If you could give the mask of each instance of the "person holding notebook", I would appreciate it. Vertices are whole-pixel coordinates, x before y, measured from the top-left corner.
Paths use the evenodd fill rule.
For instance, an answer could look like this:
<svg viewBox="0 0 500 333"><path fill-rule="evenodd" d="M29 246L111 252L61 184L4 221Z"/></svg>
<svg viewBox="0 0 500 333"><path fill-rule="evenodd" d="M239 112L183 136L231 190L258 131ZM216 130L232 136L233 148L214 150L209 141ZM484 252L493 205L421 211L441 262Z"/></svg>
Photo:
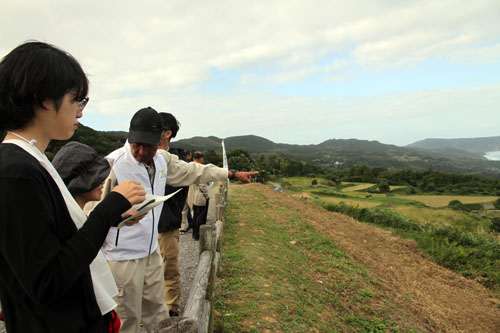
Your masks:
<svg viewBox="0 0 500 333"><path fill-rule="evenodd" d="M67 53L54 46L41 42L31 41L18 46L0 61L0 131L8 131L0 147L0 255L0 298L7 332L109 332L110 314L116 305L113 298L118 291L108 266L100 250L109 229L121 221L123 213L133 205L145 200L145 190L138 182L129 180L123 182L109 193L87 218L44 153L51 140L65 140L70 138L78 127L78 121L88 101L88 80L77 60Z"/></svg>

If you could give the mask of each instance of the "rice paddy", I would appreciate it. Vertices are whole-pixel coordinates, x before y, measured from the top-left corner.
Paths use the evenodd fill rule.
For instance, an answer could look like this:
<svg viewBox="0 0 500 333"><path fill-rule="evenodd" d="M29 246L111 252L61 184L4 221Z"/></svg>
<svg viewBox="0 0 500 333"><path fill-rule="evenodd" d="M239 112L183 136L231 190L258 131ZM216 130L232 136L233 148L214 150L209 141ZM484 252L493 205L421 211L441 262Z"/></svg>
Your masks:
<svg viewBox="0 0 500 333"><path fill-rule="evenodd" d="M447 195L411 195L409 196L399 196L402 198L418 201L423 203L427 206L432 207L444 207L448 205L450 201L457 200L465 204L474 203L485 203L494 202L499 197L493 196L479 196Z"/></svg>

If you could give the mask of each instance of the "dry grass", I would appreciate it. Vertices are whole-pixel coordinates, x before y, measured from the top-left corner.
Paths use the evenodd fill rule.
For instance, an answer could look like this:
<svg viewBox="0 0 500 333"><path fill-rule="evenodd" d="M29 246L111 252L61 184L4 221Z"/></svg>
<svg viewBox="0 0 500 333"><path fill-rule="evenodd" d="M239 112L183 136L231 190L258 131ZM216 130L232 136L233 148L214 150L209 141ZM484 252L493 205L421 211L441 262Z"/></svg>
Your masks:
<svg viewBox="0 0 500 333"><path fill-rule="evenodd" d="M351 192L363 190L373 186L377 184L372 184L366 183L364 184L363 184L347 187L343 189L343 192ZM347 182L343 182L343 184L350 184Z"/></svg>
<svg viewBox="0 0 500 333"><path fill-rule="evenodd" d="M324 183L326 181L322 178L302 177L288 177L290 178L285 178L286 181L292 184L292 186L297 187L311 187L312 185L312 181L315 180L320 184Z"/></svg>
<svg viewBox="0 0 500 333"><path fill-rule="evenodd" d="M230 187L231 204L226 214L224 233L223 271L219 278L215 304L216 312L215 332L358 332L409 331L414 330L413 319L406 319L406 312L400 310L399 306L393 305L385 289L380 287L380 283L367 273L336 246L332 240L322 232L318 232L304 217L307 209L320 223L329 225L332 214L311 204L257 184ZM347 217L349 225L353 221Z"/></svg>
<svg viewBox="0 0 500 333"><path fill-rule="evenodd" d="M343 202L348 205L355 206L357 206L361 208L366 208L373 207L377 206L381 204L380 202L375 202L356 200L352 200L344 198L331 197L325 196L319 196L317 197L326 202L330 202L337 203Z"/></svg>
<svg viewBox="0 0 500 333"><path fill-rule="evenodd" d="M303 193L292 194L291 196L298 198L300 198L311 199L312 197L309 193L305 192L301 192Z"/></svg>
<svg viewBox="0 0 500 333"><path fill-rule="evenodd" d="M335 331L381 332L385 331L460 332L497 332L500 324L500 300L490 291L478 284L429 261L413 241L402 239L391 232L358 222L347 216L328 212L305 200L300 200L260 185L237 187L240 192L231 194L231 208L228 212L225 230L225 273L238 274L230 281L231 276L224 276L224 285L220 285L223 292L230 291L224 299L219 292L219 312L235 314L224 318L223 325L228 325L228 319L239 322L241 331L260 332L281 330L286 332ZM249 310L231 308L235 299L242 300L241 304ZM232 247L240 250L233 256L235 268L229 268ZM359 279L359 266L372 281L372 286L367 279ZM246 318L258 318L247 325ZM237 331L234 326L223 331ZM343 253L348 255L342 259L339 255ZM366 311L374 311L370 316Z"/></svg>
<svg viewBox="0 0 500 333"><path fill-rule="evenodd" d="M458 196L436 195L413 195L409 196L399 196L402 198L413 200L421 202L430 207L443 207L447 206L450 201L454 200L458 200L465 204L472 203L483 203L492 202L499 198L498 197L492 196Z"/></svg>
<svg viewBox="0 0 500 333"><path fill-rule="evenodd" d="M483 233L488 229L483 220L475 217L467 213L450 209L440 209L420 207L410 206L396 206L391 208L412 220L424 224L429 224L437 226L442 225L447 225L455 227L461 230L477 233Z"/></svg>

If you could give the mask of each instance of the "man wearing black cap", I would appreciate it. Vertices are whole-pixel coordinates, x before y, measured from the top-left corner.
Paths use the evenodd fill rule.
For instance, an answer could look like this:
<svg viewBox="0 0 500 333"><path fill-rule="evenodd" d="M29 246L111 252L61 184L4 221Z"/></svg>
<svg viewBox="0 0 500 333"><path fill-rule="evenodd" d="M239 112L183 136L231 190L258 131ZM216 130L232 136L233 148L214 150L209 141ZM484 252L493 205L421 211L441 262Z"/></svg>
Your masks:
<svg viewBox="0 0 500 333"><path fill-rule="evenodd" d="M147 331L153 331L160 321L168 317L168 311L164 298L162 260L158 248L158 221L162 208L162 204L153 209L138 223L132 226L119 229L111 228L103 245L102 249L110 267L119 290L119 294L115 299L118 305L116 309L122 322L121 332L139 332L140 323L142 322ZM112 166L111 172L105 183L103 191L103 197L117 185L126 179L132 179L141 182L147 193L163 196L166 184L167 164L163 156L157 153L157 148L161 138L163 130L161 117L153 108L147 107L136 112L130 122L128 140L123 147L116 150L106 157ZM92 207L86 206L87 211Z"/></svg>
<svg viewBox="0 0 500 333"><path fill-rule="evenodd" d="M120 332L138 332L141 320L147 331L153 331L160 321L168 317L168 309L165 302L165 290L163 286L163 265L158 245L158 227L163 205L159 205L153 209L138 223L130 227L120 229L119 234L117 228L111 228L103 245L102 249L111 269L120 293L115 299L118 304L117 311L122 321ZM177 187L230 178L235 178L244 182L249 182L251 176L259 172L235 172L209 165L187 163L163 150L158 150L161 141L166 141L167 147L172 135L172 130L163 126L161 117L154 108L149 107L136 111L130 123L128 140L123 147L116 150L106 157L112 166L112 170L104 185L103 197L126 178L140 181L147 193L164 196L166 184ZM86 212L92 209L93 204L86 206Z"/></svg>

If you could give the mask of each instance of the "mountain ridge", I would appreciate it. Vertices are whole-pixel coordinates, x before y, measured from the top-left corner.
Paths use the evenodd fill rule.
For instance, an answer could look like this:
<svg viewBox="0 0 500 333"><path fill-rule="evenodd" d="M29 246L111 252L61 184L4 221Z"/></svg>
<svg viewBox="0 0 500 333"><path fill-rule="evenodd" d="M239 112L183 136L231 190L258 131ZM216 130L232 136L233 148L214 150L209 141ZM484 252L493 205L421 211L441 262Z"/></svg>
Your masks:
<svg viewBox="0 0 500 333"><path fill-rule="evenodd" d="M367 140L351 139L329 139L317 144L302 145L281 143L275 143L268 139L254 135L242 135L224 138L226 150L238 148L246 149L255 158L260 155L269 156L277 156L310 163L327 169L336 168L348 168L362 164L372 167L383 167L393 170L433 170L452 173L471 174L500 178L500 161L489 161L480 153L467 151L456 147L456 141L450 147L439 150L432 150L421 148L417 142L410 147L404 147ZM127 132L107 131L97 131L82 124L71 140L79 141L90 145L96 149L100 155L104 156L116 148L121 147L126 139ZM204 137L198 136L192 138L179 140L172 143L172 148L186 148L192 150L214 150L220 153L222 138L214 136ZM52 141L46 151L49 160L63 144L70 140L63 141ZM495 147L495 140L500 137L491 137L493 144L487 147ZM476 142L476 148L478 139L470 139Z"/></svg>
<svg viewBox="0 0 500 333"><path fill-rule="evenodd" d="M500 161L489 161L481 154L456 148L442 149L437 151L411 146L399 146L366 140L352 139L328 139L319 144L303 145L296 145L280 143L275 143L265 138L254 135L231 136L224 139L213 136L209 137L197 137L179 140L172 143L172 147L194 150L212 150L221 151L221 141L224 140L226 149L242 148L248 150L254 156L259 154L280 156L308 162L328 168L341 166L350 167L360 164L365 164L371 167L385 167L391 169L404 169L421 170L432 169L445 172L467 173L492 176L500 179Z"/></svg>
<svg viewBox="0 0 500 333"><path fill-rule="evenodd" d="M415 142L404 147L408 147L433 151L440 151L453 150L464 151L475 154L483 155L488 152L496 151L500 151L500 136L493 136L489 137L467 138L442 139L438 138L429 138Z"/></svg>

